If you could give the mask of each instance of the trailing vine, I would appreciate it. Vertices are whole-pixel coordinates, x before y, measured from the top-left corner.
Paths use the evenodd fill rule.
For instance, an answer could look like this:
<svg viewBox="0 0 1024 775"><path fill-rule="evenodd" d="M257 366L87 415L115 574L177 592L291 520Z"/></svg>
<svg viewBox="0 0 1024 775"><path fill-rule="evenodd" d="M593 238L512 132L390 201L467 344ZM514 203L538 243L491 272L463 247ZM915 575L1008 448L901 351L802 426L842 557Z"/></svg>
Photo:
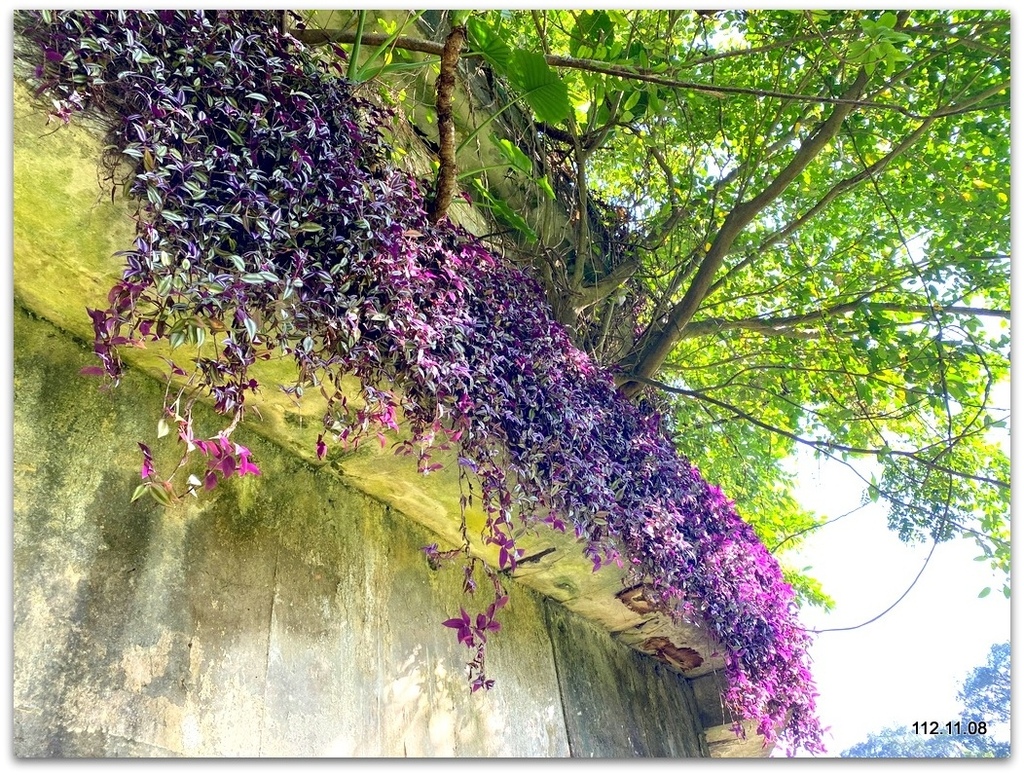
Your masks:
<svg viewBox="0 0 1024 775"><path fill-rule="evenodd" d="M475 655L469 667L472 689L488 688L483 649L506 599L498 576L523 558L512 531L524 527L573 531L596 569L609 562L624 566L628 583L647 583L670 615L704 625L724 647L728 685L723 699L737 718L755 718L767 740L822 751L807 652L809 637L798 625L794 600L776 562L720 491L707 483L660 432L658 416L643 413L617 391L609 374L572 346L566 332L552 320L539 285L445 218L433 224L425 209L425 185L392 166L379 128L387 117L289 35L272 12L158 11L20 12L15 25L37 48L38 95L50 98L53 115L64 121L83 108L108 120L111 149L134 165L128 190L138 203L136 240L104 309L90 310L103 374L115 384L122 372L121 348L158 340L199 347L194 361L169 367L187 386L166 399L165 431L175 423L186 454L197 451L207 458L206 475L190 479L183 491L158 475L144 446L143 488L163 503L232 475L258 474L247 449L228 440L259 385L249 370L259 359L293 358L299 373L291 393L317 389L328 403L315 454L323 459L330 444L352 445L390 429L408 431L396 451L416 457L421 472L432 471L431 450L456 449L466 505L476 496L487 516L482 539L497 548L497 569L471 557L463 514L464 546L449 550L425 547L431 565L465 556L467 593L473 593L478 566L493 583L494 600L474 617L464 610L444 623ZM214 439L194 438L189 407L204 394L230 422ZM346 374L359 378L359 402L341 390Z"/></svg>

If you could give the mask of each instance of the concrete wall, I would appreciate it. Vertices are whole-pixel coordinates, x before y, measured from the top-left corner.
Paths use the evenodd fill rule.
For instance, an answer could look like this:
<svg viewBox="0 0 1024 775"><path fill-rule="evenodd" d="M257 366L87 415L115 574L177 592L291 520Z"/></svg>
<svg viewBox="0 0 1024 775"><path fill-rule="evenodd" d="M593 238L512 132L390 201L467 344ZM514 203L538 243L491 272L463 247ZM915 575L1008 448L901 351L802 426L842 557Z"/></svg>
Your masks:
<svg viewBox="0 0 1024 775"><path fill-rule="evenodd" d="M441 623L465 603L458 568L430 571L419 548L438 539L436 524L414 519L383 459L317 464L304 425L316 419L316 407L281 411L264 406L263 437L243 427L233 437L253 450L264 476L230 481L199 499L165 509L146 498L129 503L140 476L137 439L153 444L164 386L151 377L159 351L142 351L120 388L106 393L78 370L93 364L85 305L100 306L118 266L109 256L132 242L131 208L103 184L97 166L101 145L96 128L65 127L56 133L16 81L14 192L14 523L13 538L14 752L18 757L213 756L707 756L709 751L690 681L572 612L582 592L561 604L538 593L536 578L574 564L567 555L554 570L531 567L530 587L510 582L511 599L487 658L495 689L470 695L464 672L469 653ZM196 431L211 436L223 423L199 411ZM167 438L153 447L165 468L176 446ZM626 624L632 612L608 596ZM386 493L370 472L385 472Z"/></svg>
<svg viewBox="0 0 1024 775"><path fill-rule="evenodd" d="M386 506L349 487L331 469L317 468L243 428L234 436L252 449L265 475L232 481L186 504L163 508L146 498L130 503L141 463L135 440L153 440L164 386L135 371L113 392L100 392L96 379L79 376L80 367L94 363L88 346L16 305L14 320L14 751L18 757L213 756L707 756L703 728L688 681L652 659L625 647L563 607L516 584L488 658L495 689L470 695L465 677L466 651L440 623L464 603L458 569L429 570L419 549L433 536ZM216 425L201 411L196 421Z"/></svg>

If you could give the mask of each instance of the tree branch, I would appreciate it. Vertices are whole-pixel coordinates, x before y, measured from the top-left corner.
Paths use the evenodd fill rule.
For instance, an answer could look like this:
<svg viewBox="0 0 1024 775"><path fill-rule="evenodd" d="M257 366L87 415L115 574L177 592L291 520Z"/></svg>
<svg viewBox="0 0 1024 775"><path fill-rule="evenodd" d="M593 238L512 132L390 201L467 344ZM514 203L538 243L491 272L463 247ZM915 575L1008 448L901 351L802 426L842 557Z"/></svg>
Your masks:
<svg viewBox="0 0 1024 775"><path fill-rule="evenodd" d="M677 388L648 378L633 376L634 380L670 393L686 396L710 403L733 413L739 418L763 429L814 449L829 452L843 452L859 455L882 456L889 455L910 458L932 470L1006 489L1010 489L1010 484L998 479L957 471L920 457L919 453L903 450L861 448L838 444L833 442L808 439L794 433L766 423L737 407L724 401L711 397L700 391Z"/></svg>
<svg viewBox="0 0 1024 775"><path fill-rule="evenodd" d="M655 145L643 144L647 151L654 159L664 175L671 210L668 216L656 230L652 229L638 241L648 250L653 250L662 245L683 219L685 212L684 208L680 205L676 190L676 183L673 171L662 151Z"/></svg>
<svg viewBox="0 0 1024 775"><path fill-rule="evenodd" d="M924 117L902 106L890 103L858 99L845 96L839 98L736 86L706 84L669 78L643 70L613 65L594 60L548 54L544 56L549 66L580 70L659 85L679 90L700 92L721 98L731 95L748 96L861 108L893 111L912 118ZM304 30L292 30L292 35L306 45L317 46L332 43L353 44L358 37L353 31L334 29L308 29ZM411 51L441 55L444 45L431 41L405 36L399 36L392 41L395 47ZM379 45L391 39L387 35L376 33L364 33L359 40L364 45ZM481 55L470 52L465 56L475 58Z"/></svg>
<svg viewBox="0 0 1024 775"><path fill-rule="evenodd" d="M861 307L876 311L920 314L931 316L942 314L961 316L991 317L1010 320L1010 310L978 308L979 307L911 305L888 302L871 302L860 299L854 301L803 314L776 318L765 318L757 317L738 319L710 318L691 322L684 331L682 339L696 338L726 330L741 329L769 335L792 335L795 328L827 318L849 313Z"/></svg>
<svg viewBox="0 0 1024 775"><path fill-rule="evenodd" d="M584 151L578 136L574 136L573 141L574 156L576 164L576 179L577 215L575 241L575 261L570 279L571 283L571 291L575 293L582 285L585 270L586 262L591 259L591 248L588 199L589 191L586 176L586 168L587 156Z"/></svg>
<svg viewBox="0 0 1024 775"><path fill-rule="evenodd" d="M775 232L766 239L746 258L733 267L708 290L710 295L731 277L755 261L770 247L801 228L838 197L881 172L894 160L921 138L940 116L932 115L923 121L919 127L906 137L891 151L873 164L856 174L837 183L809 209L805 213Z"/></svg>
<svg viewBox="0 0 1024 775"><path fill-rule="evenodd" d="M579 298L573 301L576 314L610 296L616 289L635 274L639 267L639 263L635 259L621 264L599 281L594 284L581 287L577 294Z"/></svg>
<svg viewBox="0 0 1024 775"><path fill-rule="evenodd" d="M636 375L647 378L652 377L681 336L684 328L696 312L707 293L713 279L743 229L766 207L774 201L839 132L845 119L852 111L854 98L862 92L868 80L866 72L862 68L853 83L843 94L845 102L836 106L830 115L800 147L792 159L761 192L751 199L737 205L729 212L702 261L682 300L671 310L666 323L645 348L632 371ZM640 384L624 377L620 387L626 395L632 397L640 391Z"/></svg>
<svg viewBox="0 0 1024 775"><path fill-rule="evenodd" d="M440 69L436 84L436 104L439 138L439 166L436 183L435 195L428 212L428 217L431 223L436 223L445 217L456 187L457 173L455 142L455 128L452 110L453 94L456 80L455 75L462 47L466 39L466 27L458 25L452 28L443 47L440 62Z"/></svg>
<svg viewBox="0 0 1024 775"><path fill-rule="evenodd" d="M296 29L290 30L292 36L304 44L310 46L322 46L332 43L353 44L358 38L361 44L371 46L379 46L387 42L394 42L395 48L440 56L443 52L444 44L428 40L401 35L391 41L391 36L380 33L364 33L360 38L354 31L346 29L321 29L307 28L302 30Z"/></svg>

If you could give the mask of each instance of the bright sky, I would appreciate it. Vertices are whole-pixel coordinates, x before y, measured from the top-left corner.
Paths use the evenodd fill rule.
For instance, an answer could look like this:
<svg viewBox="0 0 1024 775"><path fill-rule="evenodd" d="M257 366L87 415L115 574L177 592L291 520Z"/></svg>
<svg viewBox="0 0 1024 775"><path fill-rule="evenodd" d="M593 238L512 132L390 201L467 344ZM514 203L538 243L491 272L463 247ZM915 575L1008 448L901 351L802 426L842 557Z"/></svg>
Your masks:
<svg viewBox="0 0 1024 775"><path fill-rule="evenodd" d="M972 668L985 662L990 646L1010 639L1010 602L1001 593L1002 582L995 579L986 564L972 561L980 553L973 543L961 540L939 545L917 584L902 602L882 618L856 630L820 633L812 650L813 668L819 691L819 709L823 724L832 728L826 743L831 757L886 726L908 726L917 721L955 721L959 718L956 697L960 682ZM930 545L907 546L887 529L884 506L873 504L811 535L789 562L813 566L808 573L819 579L837 603L831 614L807 609L801 617L806 626L821 629L850 627L872 619L896 601L911 584L927 558ZM860 505L863 483L840 463L818 463L809 456L800 462L800 500L807 506L828 517L836 517ZM994 593L980 600L977 594L991 584Z"/></svg>

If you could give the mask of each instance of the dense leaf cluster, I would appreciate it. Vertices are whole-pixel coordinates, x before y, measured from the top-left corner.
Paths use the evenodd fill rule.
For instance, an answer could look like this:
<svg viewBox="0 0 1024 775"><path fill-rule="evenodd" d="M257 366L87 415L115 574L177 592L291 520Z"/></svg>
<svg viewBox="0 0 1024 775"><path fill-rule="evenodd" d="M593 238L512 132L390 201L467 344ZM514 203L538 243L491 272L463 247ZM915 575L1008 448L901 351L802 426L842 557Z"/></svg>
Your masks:
<svg viewBox="0 0 1024 775"><path fill-rule="evenodd" d="M572 345L563 328L552 320L537 284L446 220L432 226L424 215L422 185L388 164L377 126L383 117L286 35L270 12L103 11L19 14L21 31L42 48L36 76L62 119L83 107L107 118L113 151L134 161L129 191L139 202L138 237L106 310L93 311L97 352L112 379L122 370L117 347L156 339L199 346L191 379L235 425L257 384L249 369L259 358L291 357L299 367L295 394L316 385L329 403L317 455L337 440L348 444L404 423L410 434L399 450L419 455L421 470L430 470L429 449L454 446L465 478L476 483L487 520L483 538L498 547L500 569L514 569L520 554L512 530L521 526L572 527L595 566L625 560L630 578L653 586L672 615L705 624L724 647L728 672L727 706L739 717L756 718L770 740L779 732L790 746L821 750L807 657L808 636L798 625L792 593L777 564L727 499L674 450L658 425L617 392L608 374ZM495 628L492 615L505 601L496 587L496 599L475 630L468 614L447 622L470 647ZM355 375L362 386L358 405L340 389L343 376ZM475 688L487 685L481 656L471 673Z"/></svg>

